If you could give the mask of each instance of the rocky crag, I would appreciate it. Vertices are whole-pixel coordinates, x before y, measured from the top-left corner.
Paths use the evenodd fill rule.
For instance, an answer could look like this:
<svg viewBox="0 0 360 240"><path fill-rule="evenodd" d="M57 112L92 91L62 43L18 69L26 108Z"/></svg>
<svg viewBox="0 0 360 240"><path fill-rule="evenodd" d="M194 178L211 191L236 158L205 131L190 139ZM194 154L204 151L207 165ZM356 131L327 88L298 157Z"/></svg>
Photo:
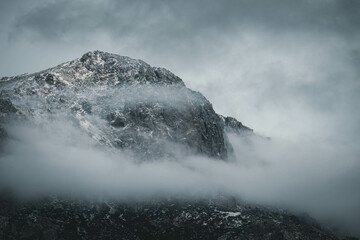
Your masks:
<svg viewBox="0 0 360 240"><path fill-rule="evenodd" d="M181 79L166 69L153 67L142 61L104 52L94 51L85 54L80 58L41 72L13 77L5 77L0 80L0 110L3 115L15 112L21 113L34 123L39 119L50 119L59 114L65 115L76 123L98 143L132 151L137 154L142 154L142 159L166 156L173 156L171 144L175 144L183 148L185 152L202 154L212 157L226 159L229 154L224 128L239 131L252 131L233 118L225 118L216 114L211 104L201 93L193 91L187 88Z"/></svg>

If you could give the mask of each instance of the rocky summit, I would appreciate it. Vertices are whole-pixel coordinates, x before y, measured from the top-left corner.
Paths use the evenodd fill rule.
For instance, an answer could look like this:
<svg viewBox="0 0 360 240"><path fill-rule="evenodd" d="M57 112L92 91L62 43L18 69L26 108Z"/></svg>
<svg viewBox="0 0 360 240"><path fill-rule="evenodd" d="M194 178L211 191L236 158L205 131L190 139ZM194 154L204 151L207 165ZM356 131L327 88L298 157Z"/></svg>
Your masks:
<svg viewBox="0 0 360 240"><path fill-rule="evenodd" d="M166 69L153 67L143 61L99 51L92 51L79 58L40 72L10 77L3 77L0 81L0 133L1 155L6 154L5 145L11 134L7 130L7 126L25 123L31 126L36 126L54 121L67 121L80 130L97 146L127 153L142 162L166 158L181 160L185 155L198 155L230 162L233 149L228 139L228 134L236 134L242 137L252 135L253 131L234 118L221 116L215 112L211 104L201 93L188 89L181 79ZM323 229L310 218L299 218L284 211L248 205L230 197L219 196L218 199L193 200L168 198L135 202L122 202L118 200L82 200L53 195L34 199L19 199L11 189L1 189L0 200L0 239L174 239L338 239L332 233Z"/></svg>
<svg viewBox="0 0 360 240"><path fill-rule="evenodd" d="M85 54L80 58L34 74L26 74L14 77L5 77L0 80L0 109L3 115L16 111L35 123L39 120L48 119L65 115L72 120L91 137L100 144L111 146L129 151L146 159L157 157L175 156L173 144L181 148L183 152L201 154L211 157L225 159L229 156L229 148L224 127L234 129L238 131L252 131L240 123L234 124L235 119L229 120L216 114L211 104L201 93L193 91L187 88L182 80L166 69L153 67L143 61L104 52L94 51Z"/></svg>

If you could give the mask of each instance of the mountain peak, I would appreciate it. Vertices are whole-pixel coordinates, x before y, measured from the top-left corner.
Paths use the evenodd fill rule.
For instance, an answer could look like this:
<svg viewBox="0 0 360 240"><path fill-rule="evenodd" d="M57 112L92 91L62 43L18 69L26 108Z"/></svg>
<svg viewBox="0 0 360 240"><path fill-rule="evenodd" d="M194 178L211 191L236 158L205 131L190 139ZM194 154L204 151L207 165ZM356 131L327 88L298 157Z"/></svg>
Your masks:
<svg viewBox="0 0 360 240"><path fill-rule="evenodd" d="M74 68L80 70L82 69L90 75L95 75L95 78L101 79L106 78L106 79L115 78L112 82L116 84L152 84L171 85L186 86L181 79L169 71L163 68L153 67L144 61L106 52L96 50L85 53L80 59L71 62L70 66ZM64 65L60 66L64 68Z"/></svg>
<svg viewBox="0 0 360 240"><path fill-rule="evenodd" d="M114 61L116 60L122 62L122 61L126 61L134 63L144 64L149 65L144 62L140 60L133 59L129 57L119 55L106 52L98 50L93 50L95 51L90 51L82 55L82 56L80 59L81 62L94 61L92 62L98 63L102 63L108 61Z"/></svg>
<svg viewBox="0 0 360 240"><path fill-rule="evenodd" d="M210 102L200 93L188 89L180 78L164 68L153 67L143 61L96 50L86 53L80 58L37 73L12 77L5 81L0 82L1 89L0 98L8 99L18 110L30 119L40 122L44 119L51 119L57 112L65 113L72 122L78 122L79 127L99 143L141 154L144 159L162 156L177 155L172 149L171 144L179 145L185 152L200 154L223 159L227 158L229 145L226 139L224 129L225 123L214 110Z"/></svg>

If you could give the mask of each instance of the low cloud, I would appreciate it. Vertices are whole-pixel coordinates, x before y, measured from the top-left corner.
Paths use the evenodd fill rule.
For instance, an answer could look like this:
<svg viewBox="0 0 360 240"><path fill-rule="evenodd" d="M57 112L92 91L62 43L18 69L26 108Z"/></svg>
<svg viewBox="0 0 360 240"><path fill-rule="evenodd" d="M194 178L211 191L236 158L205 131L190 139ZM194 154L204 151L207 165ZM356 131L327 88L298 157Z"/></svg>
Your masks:
<svg viewBox="0 0 360 240"><path fill-rule="evenodd" d="M123 200L145 200L162 197L206 198L218 195L234 196L247 202L286 208L296 212L306 212L321 221L339 226L343 224L344 231L349 231L353 234L359 234L356 227L359 222L360 195L358 188L360 181L360 167L356 153L340 143L299 140L295 142L274 139L270 140L257 136L245 138L230 134L229 138L234 148L235 159L231 161L216 160L198 156L180 156L176 159L161 159L148 162L140 162L123 152L100 146L71 123L64 121L45 122L37 127L22 126L9 127L8 130L11 140L7 143L6 148L0 159L0 185L3 189L9 187L25 197L35 197L50 194L61 194L79 197L113 197Z"/></svg>

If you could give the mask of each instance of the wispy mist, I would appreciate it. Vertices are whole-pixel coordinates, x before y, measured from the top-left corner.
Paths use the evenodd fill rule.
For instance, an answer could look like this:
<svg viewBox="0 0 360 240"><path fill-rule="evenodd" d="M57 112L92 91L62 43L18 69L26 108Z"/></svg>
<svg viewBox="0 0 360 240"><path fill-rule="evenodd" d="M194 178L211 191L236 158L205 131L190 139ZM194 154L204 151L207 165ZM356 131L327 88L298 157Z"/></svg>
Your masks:
<svg viewBox="0 0 360 240"><path fill-rule="evenodd" d="M214 197L218 195L233 196L248 202L284 208L300 213L305 212L321 221L339 226L343 223L345 231L356 233L359 220L360 195L358 188L360 180L358 159L354 152L339 143L314 142L308 140L286 141L270 140L256 136L246 138L233 135L228 136L235 150L235 160L231 161L216 160L198 156L180 156L176 158L154 160L150 162L139 162L123 152L99 146L70 122L62 121L46 122L38 127L18 126L9 128L11 139L7 145L5 153L0 159L0 180L2 188L10 188L25 197L36 197L51 194L60 194L78 197L109 197L124 200L148 200L153 198L172 197L192 198L193 199Z"/></svg>

